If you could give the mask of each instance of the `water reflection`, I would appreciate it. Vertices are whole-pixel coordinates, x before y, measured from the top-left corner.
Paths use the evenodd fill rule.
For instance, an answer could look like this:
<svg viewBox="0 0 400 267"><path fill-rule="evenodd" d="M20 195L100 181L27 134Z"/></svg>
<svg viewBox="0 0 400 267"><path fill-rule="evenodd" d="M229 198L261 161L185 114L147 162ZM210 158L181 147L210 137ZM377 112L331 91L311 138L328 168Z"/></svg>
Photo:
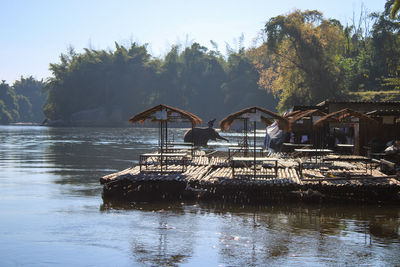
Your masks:
<svg viewBox="0 0 400 267"><path fill-rule="evenodd" d="M338 264L349 265L358 264L363 261L375 260L381 262L381 258L375 254L382 245L399 252L399 227L398 214L386 210L380 211L373 207L358 208L328 207L330 208L314 207L281 206L277 207L266 207L253 212L253 221L246 219L241 212L229 223L229 227L225 225L221 228L221 236L220 253L225 256L225 262L229 264L239 263L245 265L261 265L267 263L275 265L283 263L288 264L302 263L305 258L315 260L309 264ZM386 223L384 232L380 232L381 235L377 236L373 226L377 221L376 216L379 212ZM397 263L399 259L396 257L388 260L387 264L392 264L392 260ZM251 251L247 247L251 245ZM236 215L235 210L231 211Z"/></svg>
<svg viewBox="0 0 400 267"><path fill-rule="evenodd" d="M152 204L139 204L133 203L130 207L106 205L102 209L128 209L139 210L154 214L157 218L157 223L150 226L143 225L143 237L132 236L132 255L136 261L153 265L174 265L184 262L193 256L193 243L198 242L202 243L203 234L216 237L215 243L211 242L208 249L216 251L219 256L219 262L228 266L243 266L276 265L280 264L291 265L307 263L311 265L327 265L334 264L345 265L372 264L395 265L400 263L399 255L400 251L400 224L398 211L396 207L385 209L376 206L356 207L348 207L334 206L328 207L295 205L262 207L226 205L214 203L164 205ZM392 255L388 257L382 257L382 248ZM207 225L200 225L203 220L207 220ZM217 215L217 220L212 219ZM190 214L196 214L193 218Z"/></svg>
<svg viewBox="0 0 400 267"><path fill-rule="evenodd" d="M142 203L135 204L113 203L110 202L102 205L101 209L103 212L111 210L138 210L141 212L140 217L140 225L134 225L141 230L135 229L130 242L133 256L136 262L152 266L177 266L186 262L194 253L194 246L196 238L197 221L196 214L191 211L196 205L190 207L182 203Z"/></svg>

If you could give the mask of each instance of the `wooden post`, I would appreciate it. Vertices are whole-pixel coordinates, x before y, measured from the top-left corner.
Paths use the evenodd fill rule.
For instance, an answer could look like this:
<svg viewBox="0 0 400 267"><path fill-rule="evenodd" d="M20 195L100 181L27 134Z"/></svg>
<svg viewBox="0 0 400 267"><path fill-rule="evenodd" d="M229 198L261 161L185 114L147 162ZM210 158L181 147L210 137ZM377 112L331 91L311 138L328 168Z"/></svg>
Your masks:
<svg viewBox="0 0 400 267"><path fill-rule="evenodd" d="M355 123L354 126L354 154L356 155L360 155L360 138L359 131L360 125L359 123Z"/></svg>
<svg viewBox="0 0 400 267"><path fill-rule="evenodd" d="M167 118L164 123L165 123L165 150L168 154L168 125ZM166 157L166 171L168 168L168 160Z"/></svg>
<svg viewBox="0 0 400 267"><path fill-rule="evenodd" d="M248 135L247 137L248 131L248 120L246 117L244 120L244 136L243 145L245 149L244 150L244 156L247 156L248 154Z"/></svg>
<svg viewBox="0 0 400 267"><path fill-rule="evenodd" d="M163 145L164 141L163 134L163 122L164 121L160 120L160 134L161 138L160 136L161 144L161 149L160 154L161 152L160 161L160 168L162 174L163 171L163 167L162 169L163 165L162 163L163 161Z"/></svg>
<svg viewBox="0 0 400 267"><path fill-rule="evenodd" d="M254 179L256 175L256 121L254 121L254 136L253 145L254 149L253 153L254 159Z"/></svg>
<svg viewBox="0 0 400 267"><path fill-rule="evenodd" d="M191 143L192 148L191 150L192 158L193 160L194 154L194 148L195 150L194 143L195 138L194 133L194 126L193 122L191 123L192 127L191 130L192 128L192 145Z"/></svg>
<svg viewBox="0 0 400 267"><path fill-rule="evenodd" d="M168 149L168 130L167 119L165 122L165 139L166 149Z"/></svg>

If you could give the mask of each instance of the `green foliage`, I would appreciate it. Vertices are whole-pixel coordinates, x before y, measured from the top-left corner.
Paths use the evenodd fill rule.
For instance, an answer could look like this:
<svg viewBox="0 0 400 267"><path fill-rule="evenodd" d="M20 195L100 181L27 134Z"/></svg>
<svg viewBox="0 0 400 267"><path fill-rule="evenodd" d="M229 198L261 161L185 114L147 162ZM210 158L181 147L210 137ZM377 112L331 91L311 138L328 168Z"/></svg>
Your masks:
<svg viewBox="0 0 400 267"><path fill-rule="evenodd" d="M258 89L258 74L249 58L244 53L244 49L239 53L231 53L227 61L218 51L210 51L205 47L195 43L181 50L179 46L173 46L163 60L150 57L145 46L140 46L134 43L128 48L116 44L116 51L92 50L86 49L82 54L70 49L67 54L61 54L59 63L49 65L53 75L44 88L48 95L44 110L46 117L52 120L62 120L67 123L74 123L86 114L99 114L100 118L92 118L93 124L101 124L126 123L129 117L138 112L151 106L162 103L188 110L207 120L216 117L222 117L240 107L257 103L264 107L274 109L275 102L269 100L271 96L264 91Z"/></svg>
<svg viewBox="0 0 400 267"><path fill-rule="evenodd" d="M349 95L349 100L364 101L400 101L400 91L395 90L397 91L376 91L356 92L350 92Z"/></svg>
<svg viewBox="0 0 400 267"><path fill-rule="evenodd" d="M1 84L0 85L0 123L3 124L7 124L14 121L18 121L19 117L19 115L18 108L19 110L18 101L18 97L12 87L11 87L3 80Z"/></svg>
<svg viewBox="0 0 400 267"><path fill-rule="evenodd" d="M222 84L224 99L223 103L225 107L224 109L226 114L232 113L232 106L238 109L242 109L251 106L268 106L273 111L278 103L272 94L266 94L264 90L258 88L259 75L255 66L249 56L243 50L236 53L230 53L227 64L227 72L228 78L226 82Z"/></svg>
<svg viewBox="0 0 400 267"><path fill-rule="evenodd" d="M39 122L43 121L42 105L43 105L45 97L40 95L44 84L42 81L36 81L33 77L25 78L21 77L20 80L15 81L14 86L9 86L4 80L0 85L0 124L6 124L16 122Z"/></svg>
<svg viewBox="0 0 400 267"><path fill-rule="evenodd" d="M0 124L6 124L10 123L13 119L12 115L11 114L8 109L3 100L0 100Z"/></svg>
<svg viewBox="0 0 400 267"><path fill-rule="evenodd" d="M42 80L36 80L31 76L27 78L22 77L13 84L13 87L17 95L21 95L18 98L19 111L20 115L20 121L25 122L34 122L39 123L43 121L44 117L43 111L43 107L46 97L42 92L43 88L45 84Z"/></svg>
<svg viewBox="0 0 400 267"><path fill-rule="evenodd" d="M394 0L387 0L384 12L369 14L362 10L358 24L343 26L337 20L325 20L319 11L296 11L288 15L275 17L268 21L265 28L267 42L253 50L253 56L260 74L259 84L279 97L278 109L283 110L297 104L310 105L325 99L347 99L348 96L357 100L366 99L372 95L377 99L391 99L390 93L376 94L377 90L392 92L400 88L400 39L399 35L400 21L390 19L390 13ZM368 92L372 94L355 94L354 92ZM395 94L392 98L398 98Z"/></svg>
<svg viewBox="0 0 400 267"><path fill-rule="evenodd" d="M394 0L394 2L391 12L390 16L392 20L393 19L395 18L397 13L400 8L400 0Z"/></svg>
<svg viewBox="0 0 400 267"><path fill-rule="evenodd" d="M116 43L116 50L112 52L85 49L84 53L78 54L72 49L66 54L60 55L60 63L56 64L50 64L50 69L53 74L44 89L48 94L47 101L44 107L44 112L47 118L55 120L58 119L69 121L72 114L80 111L100 108L104 108L109 113L120 113L124 114L138 111L144 103L145 96L150 95L155 74L154 67L149 61L150 56L144 46L139 46L134 43L128 48L121 46Z"/></svg>
<svg viewBox="0 0 400 267"><path fill-rule="evenodd" d="M373 73L373 69L374 63L370 55L364 50L360 50L358 53L351 57L341 56L338 60L338 65L341 71L341 76L344 87L346 92L370 90L377 88L378 82L375 75Z"/></svg>
<svg viewBox="0 0 400 267"><path fill-rule="evenodd" d="M297 10L286 16L278 16L269 20L265 27L265 32L268 38L265 45L256 49L254 55L261 77L259 83L266 89L271 91L280 98L278 109L283 110L297 104L304 104L308 105L329 98L334 99L340 97L344 89L341 82L340 71L337 65L337 58L343 50L343 41L342 28L337 20L327 20L323 18L322 13L315 11L302 11Z"/></svg>

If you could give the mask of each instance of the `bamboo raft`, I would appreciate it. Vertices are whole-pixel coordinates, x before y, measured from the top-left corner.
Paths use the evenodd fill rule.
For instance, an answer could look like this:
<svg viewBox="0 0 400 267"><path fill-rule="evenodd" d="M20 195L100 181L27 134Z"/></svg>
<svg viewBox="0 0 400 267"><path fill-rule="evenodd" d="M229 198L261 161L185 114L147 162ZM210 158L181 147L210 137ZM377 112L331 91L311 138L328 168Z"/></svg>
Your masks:
<svg viewBox="0 0 400 267"><path fill-rule="evenodd" d="M279 157L282 155L268 155L272 157L278 157L277 170L272 166L265 166L257 168L255 175L253 167L235 168L235 176L227 158L220 155L208 156L198 151L192 159L184 172L179 164L172 164L168 166L168 171L161 172L157 170L157 166L151 166L145 170L140 171L139 165L122 171L104 176L99 180L103 187L103 200L133 201L176 200L194 199L205 200L216 200L247 204L252 203L259 203L264 204L272 202L301 201L327 202L328 201L374 203L400 203L400 182L397 176L390 176L382 173L377 165L365 163L365 159L355 158L327 157L325 161L318 163L303 163L301 158Z"/></svg>

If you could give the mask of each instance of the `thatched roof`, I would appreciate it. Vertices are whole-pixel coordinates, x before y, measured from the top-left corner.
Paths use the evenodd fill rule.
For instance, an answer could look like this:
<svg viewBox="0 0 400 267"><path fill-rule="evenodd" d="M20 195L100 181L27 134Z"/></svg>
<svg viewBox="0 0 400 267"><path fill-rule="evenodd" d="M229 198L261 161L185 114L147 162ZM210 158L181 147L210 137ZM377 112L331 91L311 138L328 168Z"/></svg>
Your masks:
<svg viewBox="0 0 400 267"><path fill-rule="evenodd" d="M187 121L191 122L193 126L203 123L201 119L195 115L189 112L173 107L161 104L141 112L135 115L128 120L132 123L141 122L139 123L144 123L145 120L150 120L151 122L160 121L176 122Z"/></svg>
<svg viewBox="0 0 400 267"><path fill-rule="evenodd" d="M224 131L228 131L235 120L242 119L249 119L250 121L253 119L257 119L257 117L267 125L268 125L272 124L274 119L275 119L287 125L288 123L287 119L286 119L279 115L271 111L258 107L250 107L248 108L247 108L231 114L226 117L219 122L219 127Z"/></svg>
<svg viewBox="0 0 400 267"><path fill-rule="evenodd" d="M289 120L290 123L293 123L306 117L314 116L318 116L322 117L327 115L326 113L318 109L314 109L310 110L302 111L293 115Z"/></svg>
<svg viewBox="0 0 400 267"><path fill-rule="evenodd" d="M343 123L344 122L357 123L362 121L367 122L377 123L377 121L366 115L362 113L361 113L347 108L336 112L330 113L326 115L314 123L314 126L322 126L324 123L329 122Z"/></svg>
<svg viewBox="0 0 400 267"><path fill-rule="evenodd" d="M289 118L295 116L295 115L300 113L303 111L301 110L294 110L296 111L292 111L287 113L283 115L283 117L288 119Z"/></svg>

